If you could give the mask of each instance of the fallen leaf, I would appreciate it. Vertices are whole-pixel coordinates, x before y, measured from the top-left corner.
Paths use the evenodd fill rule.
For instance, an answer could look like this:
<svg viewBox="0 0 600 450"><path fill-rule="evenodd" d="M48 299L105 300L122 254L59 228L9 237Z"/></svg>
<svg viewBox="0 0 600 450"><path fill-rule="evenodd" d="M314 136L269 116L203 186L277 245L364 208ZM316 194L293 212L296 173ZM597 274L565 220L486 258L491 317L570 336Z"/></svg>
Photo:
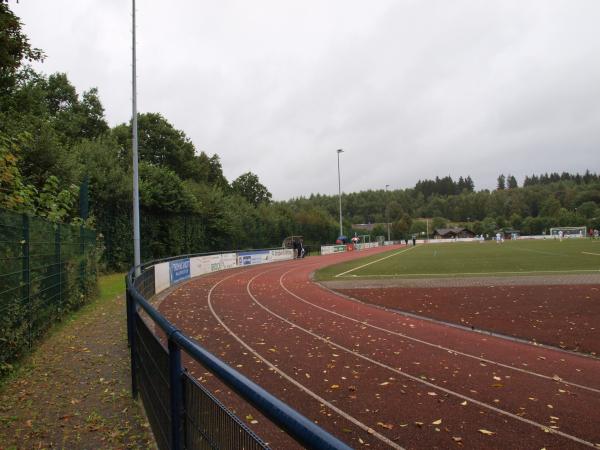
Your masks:
<svg viewBox="0 0 600 450"><path fill-rule="evenodd" d="M490 435L490 436L495 434L497 433L484 429L478 429L479 432L485 435Z"/></svg>
<svg viewBox="0 0 600 450"><path fill-rule="evenodd" d="M377 425L383 428L388 429L392 429L394 425L381 422L377 422Z"/></svg>
<svg viewBox="0 0 600 450"><path fill-rule="evenodd" d="M461 403L462 406L466 406L467 405L467 401L466 400Z"/></svg>
<svg viewBox="0 0 600 450"><path fill-rule="evenodd" d="M452 439L456 442L461 442L462 440L462 438L461 437L453 436Z"/></svg>
<svg viewBox="0 0 600 450"><path fill-rule="evenodd" d="M434 425L440 425L442 423L442 419L439 419L433 422L431 423Z"/></svg>

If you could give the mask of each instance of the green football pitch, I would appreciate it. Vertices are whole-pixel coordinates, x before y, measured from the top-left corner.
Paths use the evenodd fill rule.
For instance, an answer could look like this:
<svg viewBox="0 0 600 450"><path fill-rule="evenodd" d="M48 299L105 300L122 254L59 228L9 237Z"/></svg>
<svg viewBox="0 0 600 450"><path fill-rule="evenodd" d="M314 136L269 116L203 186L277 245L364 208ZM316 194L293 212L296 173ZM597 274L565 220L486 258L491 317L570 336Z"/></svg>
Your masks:
<svg viewBox="0 0 600 450"><path fill-rule="evenodd" d="M490 241L483 242L445 243L426 244L399 249L327 267L315 273L316 280L326 280L355 278L452 277L532 275L539 274L600 273L600 240L578 239L552 240L528 240L506 241L500 244Z"/></svg>

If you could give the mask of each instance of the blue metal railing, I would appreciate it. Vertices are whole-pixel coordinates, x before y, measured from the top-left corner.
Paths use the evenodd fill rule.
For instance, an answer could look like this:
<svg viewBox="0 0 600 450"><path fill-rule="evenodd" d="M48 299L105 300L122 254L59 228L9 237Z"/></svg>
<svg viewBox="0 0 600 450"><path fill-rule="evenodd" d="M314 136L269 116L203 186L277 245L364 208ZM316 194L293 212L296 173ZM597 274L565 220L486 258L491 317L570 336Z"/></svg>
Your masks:
<svg viewBox="0 0 600 450"><path fill-rule="evenodd" d="M175 450L186 448L198 448L196 439L186 439L186 432L189 428L190 415L188 409L195 409L185 402L189 395L184 395L184 389L205 389L197 383L190 383L181 361L181 350L185 351L191 358L202 365L236 393L300 444L309 449L350 449L350 447L327 432L286 404L229 366L193 341L172 324L153 307L144 296L154 295L154 262L142 265L140 275L135 276L135 269L131 269L126 278L127 318L127 328L131 354L132 393L135 398L141 390L146 411L150 409L149 418L159 447ZM207 396L228 414L229 425L216 427L230 434L242 433L254 443L244 448L268 448L265 444L243 423L207 392ZM144 311L154 324L164 332L167 340L167 348L161 345L161 350L151 343L140 349L148 339L141 328L147 328L139 315L140 309ZM144 375L149 368L144 365L152 363L154 370L161 371L161 365L152 359L161 357L158 352L166 352L168 359L168 374L161 374L166 378L161 388L146 385L158 382L158 376L151 379ZM203 448L220 448L218 436L214 438L206 437ZM151 391L165 388L169 391L168 399L161 403L155 396L160 395Z"/></svg>

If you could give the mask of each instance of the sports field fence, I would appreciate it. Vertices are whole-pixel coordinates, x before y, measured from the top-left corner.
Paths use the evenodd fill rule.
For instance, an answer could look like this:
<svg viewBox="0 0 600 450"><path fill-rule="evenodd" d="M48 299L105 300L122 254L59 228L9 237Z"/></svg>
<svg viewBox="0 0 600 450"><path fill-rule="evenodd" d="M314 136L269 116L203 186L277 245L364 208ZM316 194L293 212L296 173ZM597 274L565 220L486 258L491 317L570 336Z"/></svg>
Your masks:
<svg viewBox="0 0 600 450"><path fill-rule="evenodd" d="M96 250L96 232L85 227L51 222L41 218L0 209L0 375L11 369L11 363L31 348L39 337L68 311L78 308L95 292L97 279Z"/></svg>

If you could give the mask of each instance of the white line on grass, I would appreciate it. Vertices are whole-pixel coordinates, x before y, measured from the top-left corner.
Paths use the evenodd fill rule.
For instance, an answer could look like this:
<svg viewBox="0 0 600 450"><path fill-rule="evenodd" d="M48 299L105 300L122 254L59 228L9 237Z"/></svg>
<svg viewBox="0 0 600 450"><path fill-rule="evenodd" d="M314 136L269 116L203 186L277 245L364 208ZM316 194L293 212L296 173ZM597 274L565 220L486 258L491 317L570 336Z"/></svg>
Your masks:
<svg viewBox="0 0 600 450"><path fill-rule="evenodd" d="M262 361L272 370L310 396L316 400L366 432L380 440L389 446L397 450L406 450L391 440L337 407L303 385L290 376L261 355L256 350L250 346L226 325L215 311L212 305L211 298L212 292L219 284L236 274L232 274L231 276L224 278L212 286L208 293L207 299L209 308L214 317L225 330L246 349L255 356ZM253 300L258 304L252 295L249 290L249 285L256 277L265 273L277 269L273 269L256 275L250 279L247 285L247 290Z"/></svg>
<svg viewBox="0 0 600 450"><path fill-rule="evenodd" d="M600 256L600 254L599 253L585 252L582 251L581 253L584 254L593 255Z"/></svg>
<svg viewBox="0 0 600 450"><path fill-rule="evenodd" d="M494 365L526 374L534 376L551 381L555 381L567 385L594 392L600 394L600 389L590 387L561 379L557 379L553 377L517 367L502 363L476 355L470 354L437 344L417 338L408 335L371 324L365 321L362 321L328 309L312 303L292 292L283 284L283 278L293 270L289 270L280 276L279 284L286 292L300 301L318 309L359 324L403 338L453 354L459 355L479 361L482 361Z"/></svg>
<svg viewBox="0 0 600 450"><path fill-rule="evenodd" d="M467 275L495 275L534 274L559 273L572 273L595 272L600 272L600 269L574 269L572 270L554 270L532 271L510 271L488 272L472 272L450 273L416 273L394 274L383 274L361 275L352 275L347 278L358 278L363 277L367 278L382 277L407 277L416 276L439 277L459 277ZM343 274L335 275L340 278Z"/></svg>
<svg viewBox="0 0 600 450"><path fill-rule="evenodd" d="M409 248L396 252L392 254L376 260L354 268L336 275L334 276L336 277L340 277L346 274L365 267L370 265L381 261L406 252L415 248L414 246Z"/></svg>
<svg viewBox="0 0 600 450"><path fill-rule="evenodd" d="M268 308L258 301L252 294L250 290L250 286L253 280L264 273L258 274L251 278L246 285L248 294L257 305L275 317L295 328L302 331L311 336L354 356L365 360L415 382L423 384L429 387L470 402L484 408L495 412L499 414L533 426L537 428L587 446L593 448L597 448L593 443L583 439L555 429L550 428L540 423L520 416L493 406L468 396L444 387L440 386L404 372L400 369L395 368L336 343L330 339L326 338L307 329L281 316Z"/></svg>

